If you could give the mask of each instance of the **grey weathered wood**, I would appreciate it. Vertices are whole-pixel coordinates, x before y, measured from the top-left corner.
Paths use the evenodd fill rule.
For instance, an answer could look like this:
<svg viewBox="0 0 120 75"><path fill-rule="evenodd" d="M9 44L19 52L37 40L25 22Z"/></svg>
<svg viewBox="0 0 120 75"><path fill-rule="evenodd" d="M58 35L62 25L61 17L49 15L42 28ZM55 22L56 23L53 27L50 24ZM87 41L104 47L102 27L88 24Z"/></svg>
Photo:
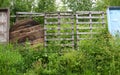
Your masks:
<svg viewBox="0 0 120 75"><path fill-rule="evenodd" d="M105 24L105 19L104 21L105 17L104 14L106 14L102 11L80 11L76 12L76 27L77 41L78 39L77 43L77 45L80 40L93 39L93 35L96 34L98 34L98 32L93 32L93 29L98 29L102 28L100 29L104 28ZM83 35L90 35L90 37L84 38L80 37ZM83 32L79 30L87 30L85 29L89 30L88 29L91 31L87 32ZM99 20L99 19L103 20L99 22L96 20ZM84 27L81 26L85 25L84 26ZM96 27L93 26L96 25ZM89 28L88 26L89 24Z"/></svg>
<svg viewBox="0 0 120 75"><path fill-rule="evenodd" d="M54 24L52 25L57 24L59 23L57 22L47 22L46 20L45 24L48 25Z"/></svg>
<svg viewBox="0 0 120 75"><path fill-rule="evenodd" d="M90 11L89 15L90 19L89 18L90 22L90 34L91 32L92 33L92 17L91 19L92 15ZM91 39L92 38L92 34L91 35Z"/></svg>
<svg viewBox="0 0 120 75"><path fill-rule="evenodd" d="M69 41L70 39L70 41L74 39L71 38L54 38L50 39L46 39L46 41L53 41L60 40L60 41L64 40Z"/></svg>
<svg viewBox="0 0 120 75"><path fill-rule="evenodd" d="M0 9L0 43L8 43L9 41L9 20L10 14L9 9L5 8L6 9L2 8L4 9Z"/></svg>
<svg viewBox="0 0 120 75"><path fill-rule="evenodd" d="M54 19L54 18L58 19L58 16L51 17L50 15L50 17L46 16L45 18L50 19Z"/></svg>
<svg viewBox="0 0 120 75"><path fill-rule="evenodd" d="M16 14L23 15L40 15L44 16L44 13L40 13L30 12L16 12Z"/></svg>
<svg viewBox="0 0 120 75"><path fill-rule="evenodd" d="M60 28L61 30L60 23L61 21L60 16L61 18L59 11L58 14L58 28L57 26L58 30L58 34L60 34ZM59 39L60 39L60 38L59 37Z"/></svg>
<svg viewBox="0 0 120 75"><path fill-rule="evenodd" d="M94 24L105 24L105 22L76 22L79 24L91 24L89 23Z"/></svg>
<svg viewBox="0 0 120 75"><path fill-rule="evenodd" d="M103 25L102 23L103 27L105 27L105 23L103 22L105 22L105 18L102 18ZM104 13L105 14L103 11L102 16L103 17L105 17Z"/></svg>
<svg viewBox="0 0 120 75"><path fill-rule="evenodd" d="M73 44L58 44L55 46L59 46L64 47L68 46L71 47L69 46L73 47L75 45ZM49 46L47 43L46 47ZM50 44L50 46L51 46L51 45Z"/></svg>
<svg viewBox="0 0 120 75"><path fill-rule="evenodd" d="M93 29L97 29L104 28L105 26L105 13L102 11L79 11L75 13L71 12L57 12L41 13L24 12L20 12L16 13L19 15L15 17L23 17L27 16L26 17L30 15L31 17L44 16L44 41L45 41L44 45L47 46L48 46L47 40L48 41L64 40L68 41L69 40L72 44L71 48L72 46L74 49L74 44L75 40L74 39L74 34L76 34L76 36L77 40L80 40L78 41L76 41L78 44L79 41L84 39L89 39L93 38L94 33L95 34L99 34L97 32L93 32ZM62 36L63 35L67 35L71 37L70 39L66 38L61 38L58 36ZM74 33L74 24L75 26L74 22L76 16L76 33ZM81 35L91 35L91 37L86 38L82 38ZM46 37L50 36L54 35L52 36L57 36L59 37L57 38L49 38L49 39ZM72 31L68 33L69 32L62 33L61 30L68 30ZM64 22L61 20L65 20L63 19L68 19L72 21L69 22ZM47 28L48 25L49 27L53 25L56 25L56 28ZM57 30L57 32L53 33L49 33L50 30ZM70 26L68 27L62 27L62 25L63 25L66 24ZM90 30L87 32L83 32L79 30ZM66 44L70 46L71 44L70 43ZM52 21L52 19L54 19L57 21ZM99 22L98 21L98 20L103 20ZM51 21L47 21L50 19L51 19ZM96 25L96 27L93 26ZM102 25L101 26L101 27L98 26ZM88 26L89 24L89 28ZM78 46L77 44L76 46Z"/></svg>
<svg viewBox="0 0 120 75"><path fill-rule="evenodd" d="M47 21L46 20L46 13L44 17L44 23L45 21L44 26L44 47L48 46L47 45L46 41L47 37L46 34L47 34L46 30L46 26L45 25Z"/></svg>
<svg viewBox="0 0 120 75"><path fill-rule="evenodd" d="M51 35L74 35L74 33L48 33L44 36L48 35L46 36Z"/></svg>
<svg viewBox="0 0 120 75"><path fill-rule="evenodd" d="M60 29L58 28L46 28L43 30L58 30ZM61 28L60 30L72 30L73 28L74 27L70 28Z"/></svg>
<svg viewBox="0 0 120 75"><path fill-rule="evenodd" d="M44 27L45 31L52 30L57 30L59 31L55 33L51 33L47 32L49 33L46 32L45 36L47 37L48 36L53 36L51 35L56 36L57 36L59 37L57 38L48 38L50 39L46 38L45 40L46 44L47 47L47 44L48 46L47 41L58 41L56 40L61 41L71 41L72 43L73 44L74 44L74 20L73 22L74 18L74 14L70 12L71 13L65 12L58 12L54 13L45 13L45 27L46 25L50 25L49 26L53 24L54 26L54 24L58 26L55 28L45 28ZM62 19L65 18L71 19L71 22L64 22L60 19ZM55 18L59 21L55 22L50 21L52 22L48 22L46 19L54 19ZM62 35L67 35L72 37L70 38L63 38L61 37L60 39L59 35L60 37ZM68 30L72 31L70 33L64 32L66 33L62 33L61 30ZM63 26L60 26L64 24L69 24L70 27L61 27ZM68 43L67 46L75 47L74 46L74 45L70 45L70 43ZM62 44L58 45L61 46L61 45ZM64 45L65 47L65 44Z"/></svg>
<svg viewBox="0 0 120 75"><path fill-rule="evenodd" d="M98 32L78 32L80 33L76 33L80 35L81 34L88 34L86 35L90 34L88 35L94 34L98 34Z"/></svg>
<svg viewBox="0 0 120 75"><path fill-rule="evenodd" d="M91 29L90 27L78 27L77 30L84 30ZM92 29L102 29L105 27L92 27Z"/></svg>
<svg viewBox="0 0 120 75"><path fill-rule="evenodd" d="M104 16L99 17L97 16L90 16L92 17L86 16L82 16L80 17L76 17L79 19L97 19L104 18Z"/></svg>
<svg viewBox="0 0 120 75"><path fill-rule="evenodd" d="M80 15L81 14L90 14L88 13L95 14L102 14L104 12L102 11L77 11L76 13Z"/></svg>
<svg viewBox="0 0 120 75"><path fill-rule="evenodd" d="M30 17L30 15L26 15L22 14L24 15L19 14L19 18ZM43 16L45 15L31 15L31 17L38 17ZM12 15L9 17L14 18L18 17L16 16L18 15Z"/></svg>

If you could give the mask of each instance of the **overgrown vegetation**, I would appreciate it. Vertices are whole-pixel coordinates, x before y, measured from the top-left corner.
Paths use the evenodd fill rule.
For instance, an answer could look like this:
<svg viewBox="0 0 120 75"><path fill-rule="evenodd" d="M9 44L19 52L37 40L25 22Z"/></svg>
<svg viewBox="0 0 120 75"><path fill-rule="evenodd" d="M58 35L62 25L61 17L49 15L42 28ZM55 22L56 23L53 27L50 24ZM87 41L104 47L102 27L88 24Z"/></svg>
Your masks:
<svg viewBox="0 0 120 75"><path fill-rule="evenodd" d="M96 39L86 41L82 41L82 43L79 48L80 49L75 50L66 48L64 49L55 48L54 45L48 49L34 48L33 48L27 44L24 46L10 44L6 45L0 45L0 70L1 68L0 74L3 75L8 75L6 74L13 75L119 75L120 73L120 39L112 37L107 31L108 30L102 30L101 34L97 35L96 38Z"/></svg>
<svg viewBox="0 0 120 75"><path fill-rule="evenodd" d="M113 37L109 34L107 29L103 30L100 31L102 31L101 34L98 34L95 39L89 40L80 41L80 43L79 48L75 50L68 48L61 49L61 48L54 46L57 43L52 43L51 46L46 49L42 48L40 46L36 48L32 47L28 44L27 43L23 46L18 44L14 44L0 45L0 75L120 75L120 38L118 37ZM0 7L9 7L11 10L11 14L14 16L17 11L31 12L29 11L38 12L47 12L56 11L57 9L55 4L55 0L0 0ZM97 0L97 4L96 2L93 9L93 2L90 1L92 0L76 0L78 1L72 0L62 0L64 3L63 10L65 5L67 5L68 6L66 7L73 11L88 10L106 10L107 7L111 5L119 5L119 3L120 0L113 1L115 0ZM41 21L44 19L42 18L35 18L35 20ZM65 9L64 11L67 10L69 9Z"/></svg>

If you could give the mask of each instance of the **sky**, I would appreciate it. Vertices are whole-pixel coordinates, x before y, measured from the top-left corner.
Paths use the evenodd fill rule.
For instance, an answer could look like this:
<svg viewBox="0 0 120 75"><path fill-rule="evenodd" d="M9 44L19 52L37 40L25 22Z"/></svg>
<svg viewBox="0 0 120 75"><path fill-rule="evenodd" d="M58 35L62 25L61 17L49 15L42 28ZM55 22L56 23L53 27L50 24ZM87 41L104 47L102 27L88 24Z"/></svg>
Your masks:
<svg viewBox="0 0 120 75"><path fill-rule="evenodd" d="M56 3L59 7L59 5L63 5L62 4L61 0L56 0Z"/></svg>

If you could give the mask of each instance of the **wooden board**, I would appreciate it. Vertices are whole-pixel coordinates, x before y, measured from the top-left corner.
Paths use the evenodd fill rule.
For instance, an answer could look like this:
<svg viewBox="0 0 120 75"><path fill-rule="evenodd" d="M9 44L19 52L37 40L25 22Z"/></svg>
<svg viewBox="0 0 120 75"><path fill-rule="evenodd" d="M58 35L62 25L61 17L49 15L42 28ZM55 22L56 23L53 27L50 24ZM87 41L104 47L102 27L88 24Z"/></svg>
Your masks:
<svg viewBox="0 0 120 75"><path fill-rule="evenodd" d="M0 43L8 43L9 41L9 9L0 9L0 34L1 32L0 37Z"/></svg>

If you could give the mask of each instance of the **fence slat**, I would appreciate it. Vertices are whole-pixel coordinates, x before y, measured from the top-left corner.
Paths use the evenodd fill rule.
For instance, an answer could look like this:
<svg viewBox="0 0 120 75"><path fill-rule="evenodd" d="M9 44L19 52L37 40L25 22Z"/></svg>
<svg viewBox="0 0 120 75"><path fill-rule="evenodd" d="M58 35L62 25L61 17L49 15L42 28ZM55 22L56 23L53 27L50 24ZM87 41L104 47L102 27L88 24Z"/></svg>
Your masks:
<svg viewBox="0 0 120 75"><path fill-rule="evenodd" d="M91 19L89 18L93 19L97 19L104 18L102 15L102 17L94 16L89 17L87 16L82 16L80 17L76 17L79 19Z"/></svg>
<svg viewBox="0 0 120 75"><path fill-rule="evenodd" d="M105 22L76 22L79 24L91 24L89 23L94 24L105 24Z"/></svg>
<svg viewBox="0 0 120 75"><path fill-rule="evenodd" d="M46 41L57 41L57 40L61 41L65 40L68 41L75 40L71 38L59 38L61 39L55 38L51 38L53 39L46 39Z"/></svg>

